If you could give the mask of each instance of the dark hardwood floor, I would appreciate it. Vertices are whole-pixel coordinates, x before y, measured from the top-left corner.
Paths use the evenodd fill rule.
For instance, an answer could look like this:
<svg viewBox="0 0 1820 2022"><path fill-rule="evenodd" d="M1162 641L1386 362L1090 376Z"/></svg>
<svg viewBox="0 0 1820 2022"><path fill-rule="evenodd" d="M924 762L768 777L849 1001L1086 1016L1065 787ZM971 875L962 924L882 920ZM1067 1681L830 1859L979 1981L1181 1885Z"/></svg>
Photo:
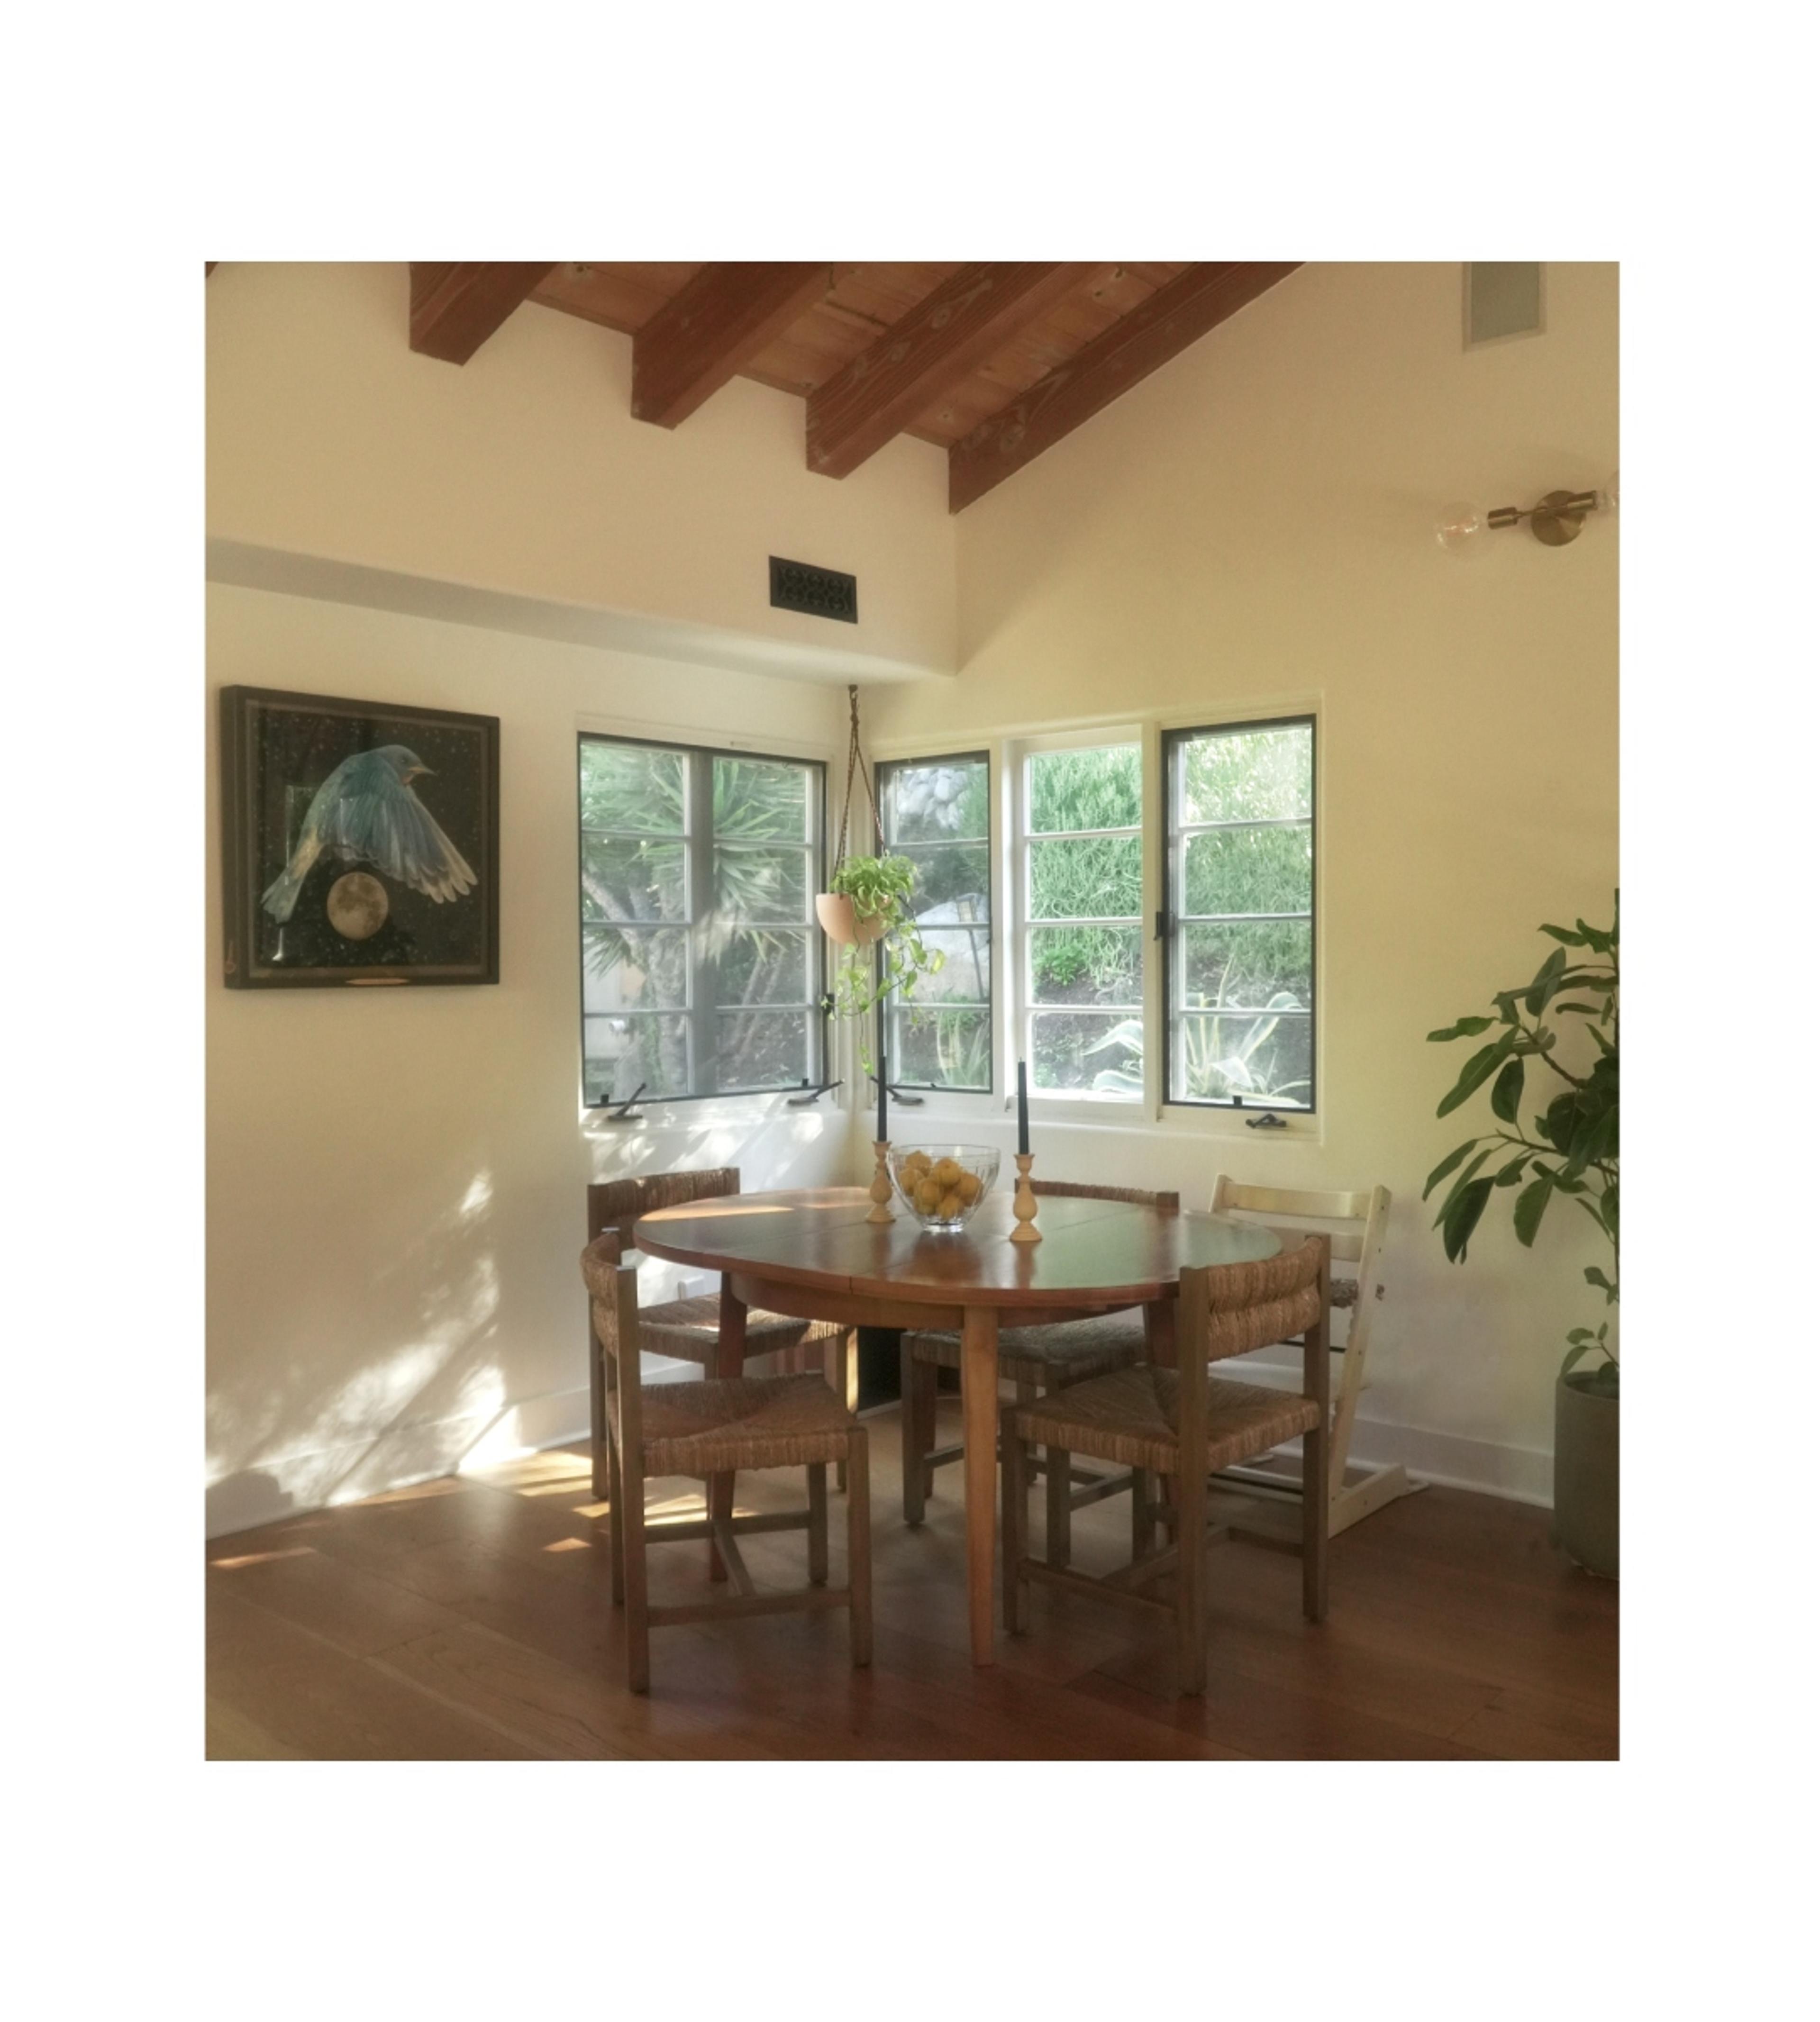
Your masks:
<svg viewBox="0 0 1820 2022"><path fill-rule="evenodd" d="M1210 1674L1204 1699L1174 1699L1166 1634L1143 1618L1038 1585L1029 1637L1000 1639L998 1664L978 1671L969 1661L959 1469L944 1469L923 1529L901 1524L895 1409L872 1417L876 1649L870 1672L851 1670L842 1613L788 1615L655 1632L649 1698L625 1690L622 1630L608 1593L605 1511L590 1495L585 1452L568 1449L217 1539L207 1550L207 1753L211 1758L830 1757L1614 1758L1617 1753L1618 1589L1575 1570L1548 1543L1545 1512L1436 1487L1385 1508L1334 1542L1328 1622L1303 1622L1294 1558L1241 1540L1218 1542L1210 1553ZM1091 1571L1116 1564L1127 1512L1118 1498L1076 1513L1076 1560ZM653 1600L706 1593L706 1545L681 1542L652 1553ZM805 1578L801 1532L746 1540L747 1563L760 1585L798 1585ZM802 1474L741 1476L740 1507L774 1508L802 1498ZM678 1482L652 1516L693 1506L700 1485ZM842 1520L835 1498L833 1578L842 1578Z"/></svg>

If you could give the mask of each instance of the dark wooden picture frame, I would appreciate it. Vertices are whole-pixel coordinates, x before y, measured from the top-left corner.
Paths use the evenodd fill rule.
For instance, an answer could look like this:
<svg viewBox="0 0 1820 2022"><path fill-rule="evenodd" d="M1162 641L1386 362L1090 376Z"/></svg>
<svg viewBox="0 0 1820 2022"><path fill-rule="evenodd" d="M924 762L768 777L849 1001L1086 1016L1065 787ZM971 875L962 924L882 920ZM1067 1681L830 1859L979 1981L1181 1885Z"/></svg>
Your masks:
<svg viewBox="0 0 1820 2022"><path fill-rule="evenodd" d="M499 719L495 717L235 685L221 691L225 984L234 988L497 983L499 980Z"/></svg>

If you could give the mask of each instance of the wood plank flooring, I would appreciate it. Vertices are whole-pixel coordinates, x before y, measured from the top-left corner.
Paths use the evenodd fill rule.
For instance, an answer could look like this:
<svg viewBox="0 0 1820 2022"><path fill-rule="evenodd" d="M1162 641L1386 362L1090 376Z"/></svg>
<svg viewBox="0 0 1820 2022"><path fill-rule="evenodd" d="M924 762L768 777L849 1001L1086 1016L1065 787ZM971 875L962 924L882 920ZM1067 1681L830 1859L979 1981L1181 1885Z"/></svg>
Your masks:
<svg viewBox="0 0 1820 2022"><path fill-rule="evenodd" d="M207 1550L207 1753L211 1759L801 1758L1615 1758L1617 1753L1618 1589L1576 1571L1548 1544L1545 1512L1438 1487L1387 1507L1333 1543L1329 1620L1318 1629L1302 1620L1295 1558L1241 1540L1211 1547L1210 1677L1204 1699L1174 1699L1168 1635L1142 1618L1038 1585L1029 1637L1000 1639L998 1665L977 1671L969 1659L959 1469L942 1469L923 1528L901 1524L895 1407L872 1416L876 1653L869 1673L852 1671L841 1613L767 1618L654 1632L650 1697L624 1689L623 1624L609 1601L605 1507L592 1500L584 1451L568 1449L215 1540ZM1076 1562L1095 1572L1117 1564L1129 1520L1123 1498L1076 1513ZM705 1544L681 1543L652 1552L653 1601L707 1594ZM742 1541L760 1586L796 1586L805 1579L802 1533ZM784 1508L803 1496L801 1473L740 1477L740 1508ZM693 1513L699 1484L657 1484L651 1516ZM834 1579L843 1578L842 1511L831 1510ZM957 1405L943 1399L941 1439L958 1436Z"/></svg>

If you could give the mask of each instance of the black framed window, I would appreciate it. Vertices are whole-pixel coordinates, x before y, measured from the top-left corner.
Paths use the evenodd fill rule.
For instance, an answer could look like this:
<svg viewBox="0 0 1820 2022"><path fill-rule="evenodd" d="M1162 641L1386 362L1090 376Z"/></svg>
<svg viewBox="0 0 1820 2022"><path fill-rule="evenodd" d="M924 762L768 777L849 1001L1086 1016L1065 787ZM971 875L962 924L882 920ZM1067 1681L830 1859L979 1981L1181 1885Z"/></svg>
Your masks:
<svg viewBox="0 0 1820 2022"><path fill-rule="evenodd" d="M946 957L940 972L919 980L908 1002L890 1000L887 1038L891 1083L899 1086L989 1093L994 1085L991 778L988 754L981 752L879 764L876 770L886 850L910 859L918 873L912 905L926 945Z"/></svg>
<svg viewBox="0 0 1820 2022"><path fill-rule="evenodd" d="M1164 958L1168 1065L1164 1097L1169 1103L1307 1110L1314 1108L1314 719L1308 717L1169 732L1163 738L1168 797Z"/></svg>
<svg viewBox="0 0 1820 2022"><path fill-rule="evenodd" d="M819 762L583 734L579 741L582 1012L584 1100L590 1107L627 1102L640 1088L649 1100L795 1089L823 1081L822 936L813 927L813 900L821 881L824 767Z"/></svg>

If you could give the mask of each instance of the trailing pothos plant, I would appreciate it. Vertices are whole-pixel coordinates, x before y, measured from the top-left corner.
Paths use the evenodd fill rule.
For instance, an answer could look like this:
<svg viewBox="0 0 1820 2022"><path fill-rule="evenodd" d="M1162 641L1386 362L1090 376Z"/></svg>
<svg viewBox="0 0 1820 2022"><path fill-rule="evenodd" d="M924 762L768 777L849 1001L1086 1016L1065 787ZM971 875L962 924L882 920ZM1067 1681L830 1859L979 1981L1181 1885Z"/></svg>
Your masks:
<svg viewBox="0 0 1820 2022"><path fill-rule="evenodd" d="M877 927L882 931L845 948L835 975L832 1006L836 1015L860 1020L894 992L908 998L919 978L938 973L946 962L944 951L927 947L910 904L916 872L912 860L898 855L846 857L838 865L830 880L830 892L850 899L856 922L863 928Z"/></svg>
<svg viewBox="0 0 1820 2022"><path fill-rule="evenodd" d="M1489 1107L1499 1127L1471 1138L1448 1155L1429 1176L1423 1198L1454 1174L1436 1217L1449 1259L1459 1262L1494 1192L1515 1188L1511 1214L1518 1242L1531 1247L1551 1201L1559 1194L1588 1214L1611 1246L1610 1270L1589 1265L1584 1276L1614 1306L1619 1298L1619 932L1616 896L1612 928L1602 931L1577 918L1575 930L1546 924L1540 930L1558 942L1530 984L1494 995L1495 1015L1467 1016L1427 1037L1442 1042L1498 1031L1467 1060L1436 1115L1446 1117L1489 1083ZM1619 1368L1606 1323L1570 1330L1563 1377L1588 1357L1599 1358L1580 1385L1598 1394L1617 1395ZM1580 1033L1591 1045L1567 1048L1581 1071L1569 1068L1561 1058L1562 1037ZM1519 1121L1524 1105L1540 1095L1545 1104L1526 1131Z"/></svg>

